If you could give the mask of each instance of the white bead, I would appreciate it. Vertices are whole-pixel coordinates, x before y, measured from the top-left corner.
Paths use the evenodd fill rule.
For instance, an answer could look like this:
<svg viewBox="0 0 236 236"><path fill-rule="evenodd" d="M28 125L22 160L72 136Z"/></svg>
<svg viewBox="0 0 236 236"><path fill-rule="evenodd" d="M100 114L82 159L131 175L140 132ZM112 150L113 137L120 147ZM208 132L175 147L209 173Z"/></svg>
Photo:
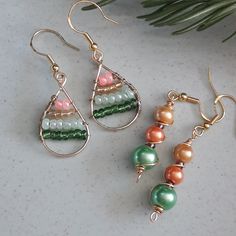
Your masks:
<svg viewBox="0 0 236 236"><path fill-rule="evenodd" d="M76 119L74 119L70 121L71 125L71 128L74 129L78 129L78 125L79 121Z"/></svg>
<svg viewBox="0 0 236 236"><path fill-rule="evenodd" d="M72 126L71 122L67 121L64 121L63 124L63 129L66 130L70 130Z"/></svg>
<svg viewBox="0 0 236 236"><path fill-rule="evenodd" d="M43 120L41 125L43 130L48 130L50 126L50 120L47 118L43 119Z"/></svg>
<svg viewBox="0 0 236 236"><path fill-rule="evenodd" d="M78 124L77 128L81 130L84 130L85 128L82 121L78 120Z"/></svg>
<svg viewBox="0 0 236 236"><path fill-rule="evenodd" d="M57 121L55 120L50 120L50 129L55 130L57 127Z"/></svg>
<svg viewBox="0 0 236 236"><path fill-rule="evenodd" d="M59 130L61 130L63 126L63 120L59 119L61 120L57 120L56 124L57 122L57 127L55 127Z"/></svg>
<svg viewBox="0 0 236 236"><path fill-rule="evenodd" d="M102 104L102 100L101 96L97 95L96 97L95 95L95 104L97 105L101 105Z"/></svg>
<svg viewBox="0 0 236 236"><path fill-rule="evenodd" d="M108 96L108 100L110 104L114 104L116 100L115 96L111 94L111 95Z"/></svg>
<svg viewBox="0 0 236 236"><path fill-rule="evenodd" d="M135 98L135 95L133 91L129 90L126 92L126 93L130 99Z"/></svg>
<svg viewBox="0 0 236 236"><path fill-rule="evenodd" d="M102 104L106 105L108 102L108 97L104 95L103 97L102 95Z"/></svg>
<svg viewBox="0 0 236 236"><path fill-rule="evenodd" d="M115 94L115 101L117 102L121 102L122 100L122 95L120 93L116 93L118 94Z"/></svg>
<svg viewBox="0 0 236 236"><path fill-rule="evenodd" d="M129 98L127 94L125 93L123 93L122 96L123 100L128 100Z"/></svg>

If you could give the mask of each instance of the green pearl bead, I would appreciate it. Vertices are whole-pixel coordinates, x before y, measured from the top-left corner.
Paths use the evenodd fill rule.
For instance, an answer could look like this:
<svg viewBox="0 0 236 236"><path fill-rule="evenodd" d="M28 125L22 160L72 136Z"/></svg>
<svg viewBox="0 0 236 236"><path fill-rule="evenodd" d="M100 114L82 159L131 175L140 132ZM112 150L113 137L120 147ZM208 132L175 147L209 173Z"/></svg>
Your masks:
<svg viewBox="0 0 236 236"><path fill-rule="evenodd" d="M146 145L141 145L143 146L140 146L134 150L131 157L132 157L132 161L135 167L140 166L142 166L146 169L144 170L148 170L155 166L159 161L159 159L156 150Z"/></svg>
<svg viewBox="0 0 236 236"><path fill-rule="evenodd" d="M168 210L172 208L176 204L177 198L176 191L172 188L164 184L159 184L152 189L151 196L151 203L152 205L161 207L165 210Z"/></svg>

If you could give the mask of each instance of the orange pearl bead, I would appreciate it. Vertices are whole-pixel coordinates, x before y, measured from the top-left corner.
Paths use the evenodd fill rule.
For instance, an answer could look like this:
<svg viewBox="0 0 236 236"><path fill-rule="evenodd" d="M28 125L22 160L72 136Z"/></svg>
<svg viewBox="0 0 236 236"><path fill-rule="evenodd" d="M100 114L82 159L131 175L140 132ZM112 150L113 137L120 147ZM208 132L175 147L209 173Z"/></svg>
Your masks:
<svg viewBox="0 0 236 236"><path fill-rule="evenodd" d="M191 146L185 143L183 143L178 145L177 145L174 150L174 157L177 162L189 163L192 160L193 156L193 150Z"/></svg>
<svg viewBox="0 0 236 236"><path fill-rule="evenodd" d="M166 125L172 125L174 122L174 115L173 108L172 106L164 105L166 106L162 106L158 107L154 113L154 119L161 124Z"/></svg>
<svg viewBox="0 0 236 236"><path fill-rule="evenodd" d="M184 175L183 172L182 168L181 168L177 166L172 165L172 166L167 167L165 171L165 179L175 185L180 184L183 180Z"/></svg>
<svg viewBox="0 0 236 236"><path fill-rule="evenodd" d="M146 141L152 143L162 143L164 141L165 137L165 135L163 129L162 129L158 127L153 125L154 126L150 126L146 131Z"/></svg>

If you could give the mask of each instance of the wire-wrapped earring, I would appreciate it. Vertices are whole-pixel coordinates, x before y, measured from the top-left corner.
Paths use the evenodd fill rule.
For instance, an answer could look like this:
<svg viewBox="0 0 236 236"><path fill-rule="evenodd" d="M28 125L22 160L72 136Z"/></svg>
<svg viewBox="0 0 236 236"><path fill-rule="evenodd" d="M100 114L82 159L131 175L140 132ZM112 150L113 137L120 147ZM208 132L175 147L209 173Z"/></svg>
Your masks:
<svg viewBox="0 0 236 236"><path fill-rule="evenodd" d="M68 16L68 22L71 29L78 33L82 34L88 42L92 53L92 58L94 62L98 65L98 72L94 84L90 105L91 115L97 124L106 129L109 130L115 131L127 128L132 124L133 124L140 114L141 110L141 101L140 97L136 88L125 79L119 74L115 72L103 64L103 52L99 48L90 35L86 32L80 30L73 25L71 19L73 11L75 7L82 3L89 3L93 5L99 9L105 19L114 23L118 23L117 22L107 17L99 6L95 3L91 1L84 0L80 0L73 5L70 10ZM121 115L118 122L113 122L112 123L113 119L107 119L104 117L110 116L114 114L121 113L126 113L131 110L135 110L135 114L130 114L128 118Z"/></svg>
<svg viewBox="0 0 236 236"><path fill-rule="evenodd" d="M51 153L56 156L61 157L69 157L74 156L81 152L85 147L89 140L90 134L89 130L88 125L79 110L76 106L66 90L65 86L67 79L66 75L60 71L59 67L51 55L44 53L40 52L34 47L33 42L34 38L39 35L43 33L51 33L55 35L67 46L73 49L78 51L79 49L69 43L57 32L53 30L49 29L41 29L33 34L32 39L31 37L30 45L34 52L42 56L44 56L50 61L53 77L56 81L59 87L59 88L55 95L52 96L49 103L44 111L40 121L40 127L39 132L40 138L45 148ZM57 151L54 146L56 142L53 142L53 145L49 145L47 141L50 140L58 141L63 140L82 140L83 142L75 151L64 153ZM61 150L61 143L60 141L58 149Z"/></svg>

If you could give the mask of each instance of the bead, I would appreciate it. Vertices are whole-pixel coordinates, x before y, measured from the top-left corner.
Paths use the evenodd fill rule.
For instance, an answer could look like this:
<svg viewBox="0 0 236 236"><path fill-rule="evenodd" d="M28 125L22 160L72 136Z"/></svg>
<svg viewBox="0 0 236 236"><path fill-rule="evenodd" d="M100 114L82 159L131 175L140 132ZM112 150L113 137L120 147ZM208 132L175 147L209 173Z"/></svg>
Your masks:
<svg viewBox="0 0 236 236"><path fill-rule="evenodd" d="M98 80L99 86L103 86L102 87L107 85L107 78L104 76L100 76Z"/></svg>
<svg viewBox="0 0 236 236"><path fill-rule="evenodd" d="M77 129L84 130L85 128L82 121L80 120L78 120L77 125Z"/></svg>
<svg viewBox="0 0 236 236"><path fill-rule="evenodd" d="M108 101L110 104L114 104L116 99L114 95L109 95L108 97Z"/></svg>
<svg viewBox="0 0 236 236"><path fill-rule="evenodd" d="M169 182L170 182L175 185L180 184L183 180L184 175L183 172L182 168L181 168L177 166L172 165L172 166L167 167L165 171L165 175L164 175L166 180Z"/></svg>
<svg viewBox="0 0 236 236"><path fill-rule="evenodd" d="M57 130L61 130L63 127L63 120L59 119L61 120L57 120L57 128L56 126Z"/></svg>
<svg viewBox="0 0 236 236"><path fill-rule="evenodd" d="M102 104L102 100L101 96L97 95L96 97L95 95L95 104L97 105L101 105Z"/></svg>
<svg viewBox="0 0 236 236"><path fill-rule="evenodd" d="M43 130L48 130L50 126L50 120L48 118L44 118L42 122L42 126L41 124Z"/></svg>
<svg viewBox="0 0 236 236"><path fill-rule="evenodd" d="M57 121L55 120L50 120L50 129L55 130L57 127Z"/></svg>
<svg viewBox="0 0 236 236"><path fill-rule="evenodd" d="M58 110L63 110L63 101L57 99L54 103L55 109Z"/></svg>
<svg viewBox="0 0 236 236"><path fill-rule="evenodd" d="M63 110L69 110L70 108L70 104L71 104L69 100L63 100L62 104L63 102L63 104L62 108L63 106Z"/></svg>
<svg viewBox="0 0 236 236"><path fill-rule="evenodd" d="M107 85L109 85L113 84L113 76L111 72L108 72L104 74L104 76L107 80Z"/></svg>
<svg viewBox="0 0 236 236"><path fill-rule="evenodd" d="M143 166L145 170L148 170L155 166L157 163L158 165L159 159L157 153L154 149L146 145L141 145L133 151L132 156L131 154L132 161L135 167L142 166Z"/></svg>
<svg viewBox="0 0 236 236"><path fill-rule="evenodd" d="M158 107L154 113L154 117L157 122L159 122L164 125L172 125L174 123L174 119L173 108L170 106L165 105L165 106Z"/></svg>
<svg viewBox="0 0 236 236"><path fill-rule="evenodd" d="M127 95L130 99L135 98L135 95L133 91L129 90L127 90L126 93Z"/></svg>
<svg viewBox="0 0 236 236"><path fill-rule="evenodd" d="M119 103L120 102L122 101L122 95L120 93L116 93L118 94L115 94L115 101Z"/></svg>
<svg viewBox="0 0 236 236"><path fill-rule="evenodd" d="M108 104L108 97L106 96L102 96L102 104L104 105Z"/></svg>
<svg viewBox="0 0 236 236"><path fill-rule="evenodd" d="M128 95L125 93L127 92L123 93L122 94L122 99L125 101L129 99Z"/></svg>
<svg viewBox="0 0 236 236"><path fill-rule="evenodd" d="M150 126L146 131L146 141L152 143L162 143L164 141L165 137L165 135L163 129L162 129L158 127L153 125L154 126Z"/></svg>
<svg viewBox="0 0 236 236"><path fill-rule="evenodd" d="M191 146L185 143L183 143L178 145L177 145L174 150L174 159L178 162L188 163L192 160L193 154L193 150Z"/></svg>
<svg viewBox="0 0 236 236"><path fill-rule="evenodd" d="M79 121L77 119L73 119L71 120L70 121L72 130L73 129L78 129L79 128L78 125Z"/></svg>
<svg viewBox="0 0 236 236"><path fill-rule="evenodd" d="M176 204L177 198L176 192L175 192L174 188L172 188L164 184L159 184L152 189L151 194L150 200L152 205L154 206L158 206L164 209L164 210L168 210L172 208Z"/></svg>
<svg viewBox="0 0 236 236"><path fill-rule="evenodd" d="M67 121L64 121L63 124L63 129L65 130L69 130L73 127L72 126L71 122Z"/></svg>

